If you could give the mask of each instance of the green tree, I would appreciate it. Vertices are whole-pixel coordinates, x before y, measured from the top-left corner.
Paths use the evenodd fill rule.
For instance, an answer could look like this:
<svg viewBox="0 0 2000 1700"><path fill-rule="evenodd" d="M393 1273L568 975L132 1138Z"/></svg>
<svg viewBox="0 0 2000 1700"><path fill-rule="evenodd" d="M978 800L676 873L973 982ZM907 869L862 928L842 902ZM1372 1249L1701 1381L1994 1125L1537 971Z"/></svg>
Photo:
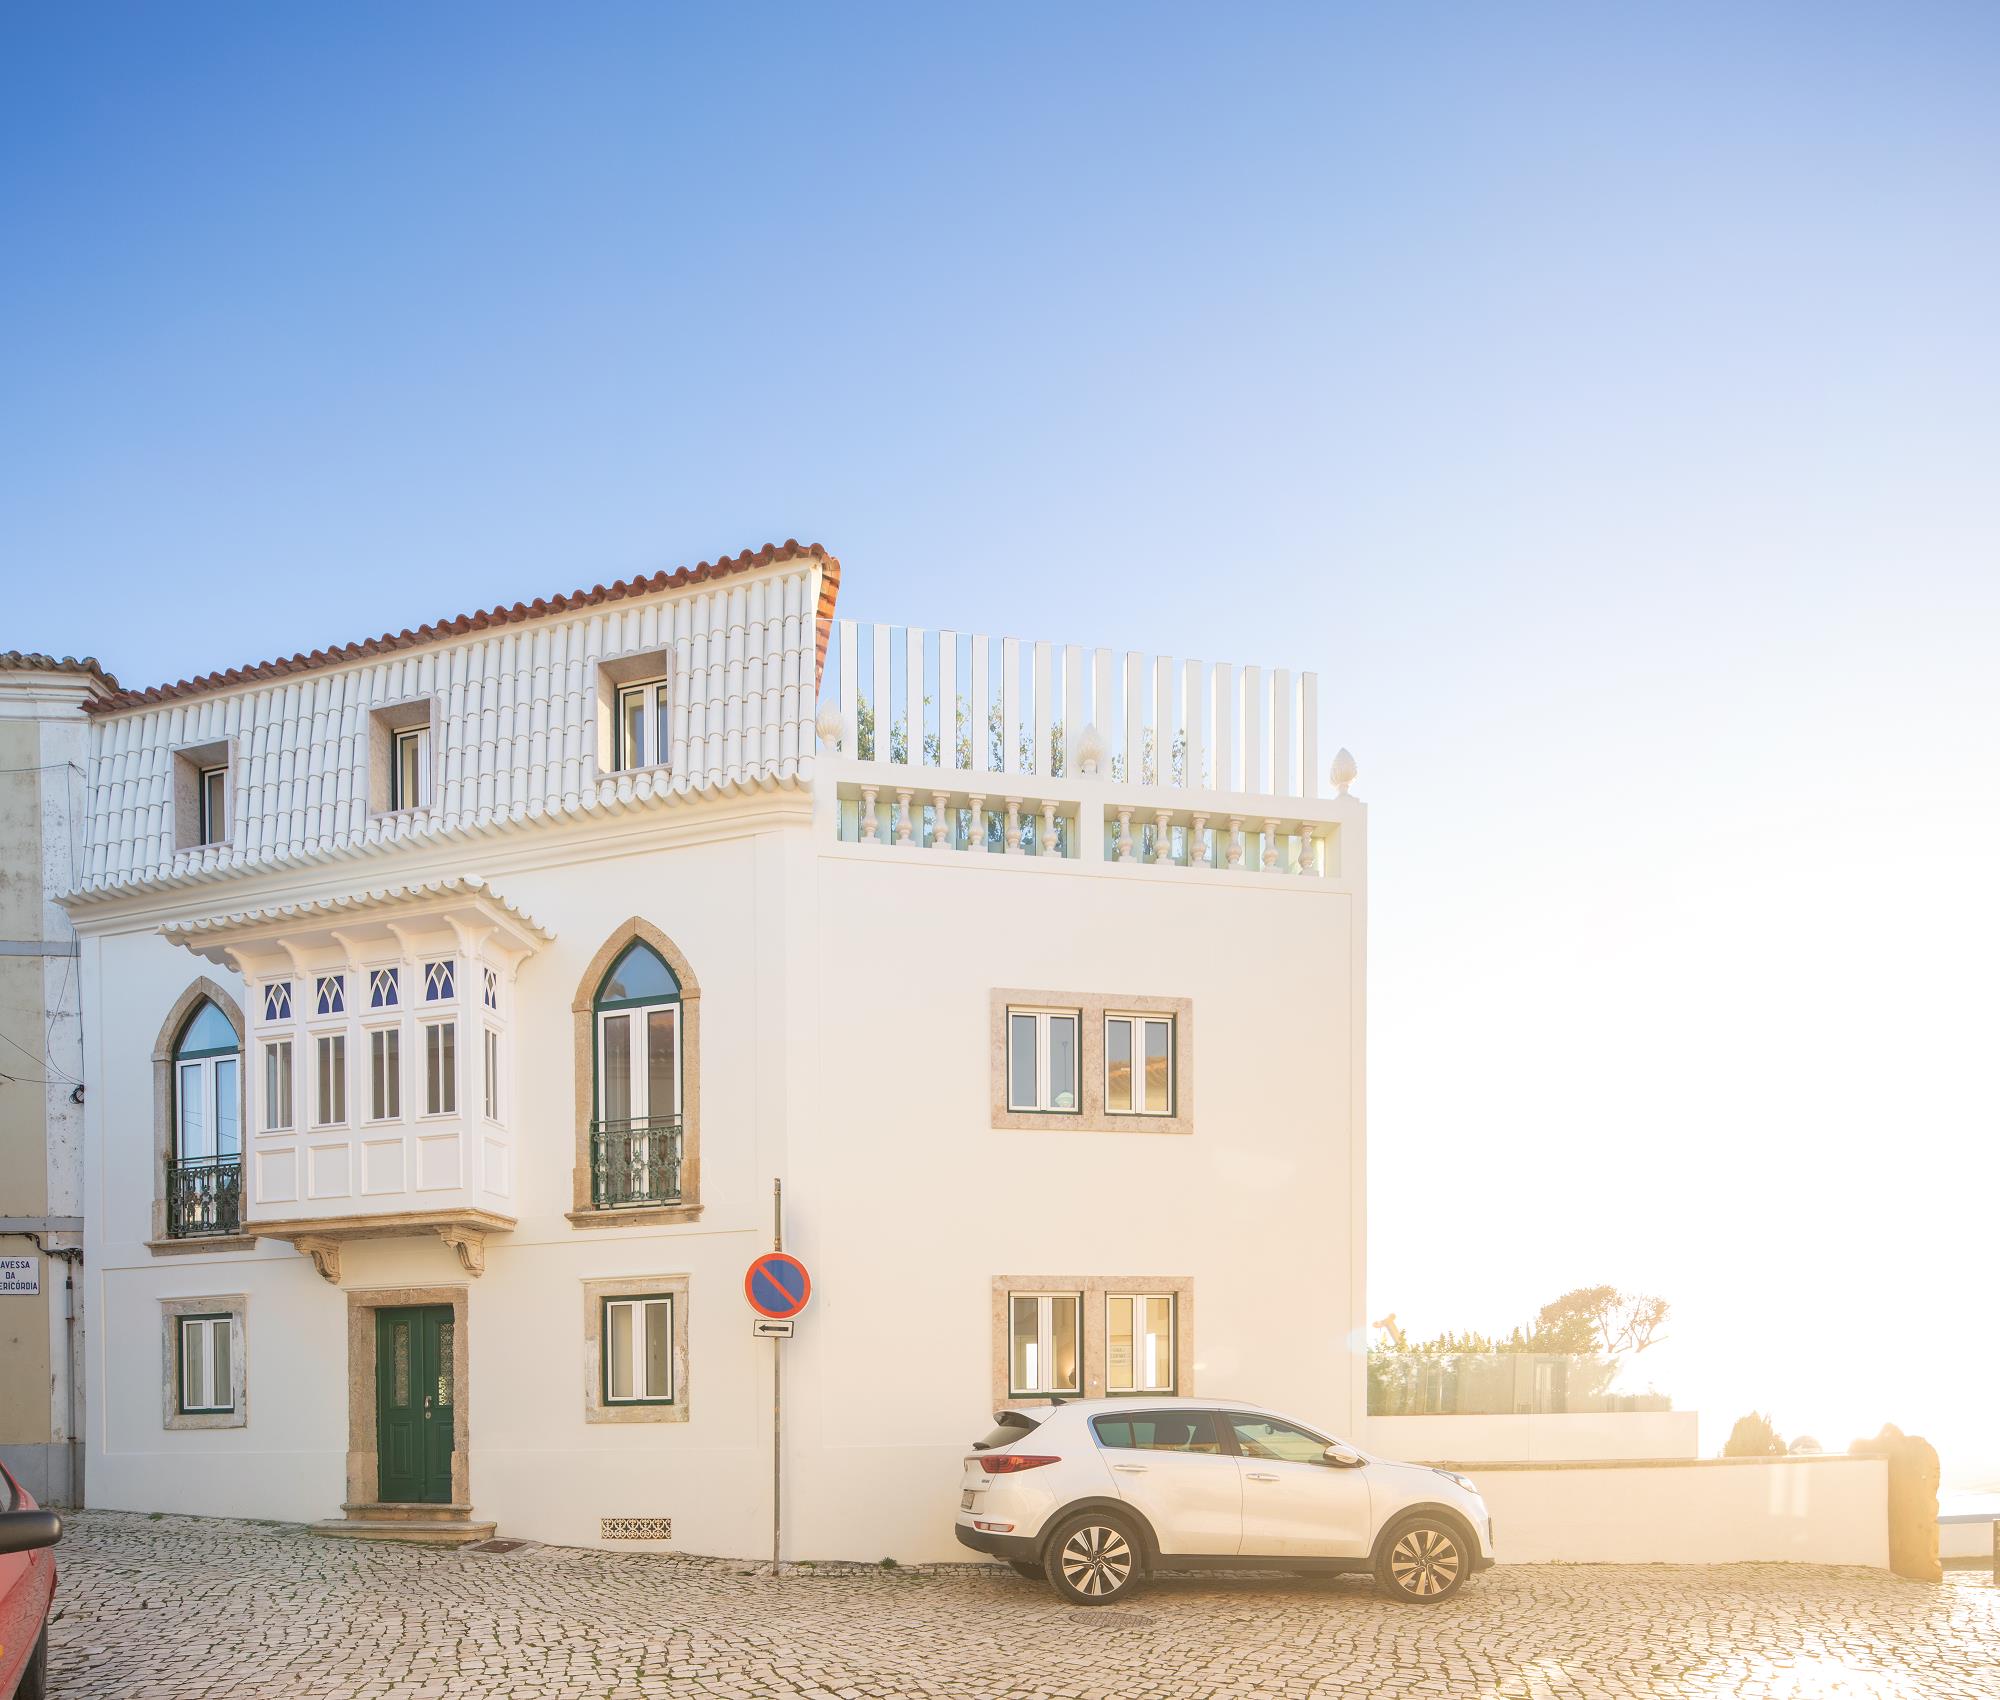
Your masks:
<svg viewBox="0 0 2000 1700"><path fill-rule="evenodd" d="M1723 1457L1754 1457L1783 1455L1789 1450L1768 1415L1752 1412L1738 1418L1722 1451Z"/></svg>

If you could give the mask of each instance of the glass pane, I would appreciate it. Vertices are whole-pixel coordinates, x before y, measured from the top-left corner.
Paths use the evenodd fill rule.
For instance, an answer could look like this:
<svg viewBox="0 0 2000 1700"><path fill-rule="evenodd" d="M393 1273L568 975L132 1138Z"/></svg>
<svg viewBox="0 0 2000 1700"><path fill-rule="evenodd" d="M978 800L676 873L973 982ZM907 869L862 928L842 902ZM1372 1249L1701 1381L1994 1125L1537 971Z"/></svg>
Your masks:
<svg viewBox="0 0 2000 1700"><path fill-rule="evenodd" d="M1325 1441L1295 1426L1267 1418L1246 1416L1231 1418L1238 1448L1244 1457L1315 1464L1325 1463Z"/></svg>
<svg viewBox="0 0 2000 1700"><path fill-rule="evenodd" d="M643 942L636 941L617 959L598 992L599 1001L606 1002L677 998L680 993L679 983L659 954Z"/></svg>
<svg viewBox="0 0 2000 1700"><path fill-rule="evenodd" d="M1123 1112L1132 1110L1132 1022L1124 1019L1111 1019L1106 1023L1106 1055L1107 1063L1106 1110Z"/></svg>
<svg viewBox="0 0 2000 1700"><path fill-rule="evenodd" d="M436 1113L451 1114L456 1110L455 1092L456 1072L455 1043L455 1023L441 1023L433 1028L435 1063L431 1089Z"/></svg>
<svg viewBox="0 0 2000 1700"><path fill-rule="evenodd" d="M213 1155L207 1119L205 1070L199 1062L181 1064L177 1072L176 1103L178 1117L177 1138L177 1155L184 1159Z"/></svg>
<svg viewBox="0 0 2000 1700"><path fill-rule="evenodd" d="M400 1320L392 1328L392 1405L398 1408L407 1408L410 1402L410 1325Z"/></svg>
<svg viewBox="0 0 2000 1700"><path fill-rule="evenodd" d="M422 782L422 768L426 733L418 732L402 736L399 740L399 791L397 806L403 808L420 806L424 801Z"/></svg>
<svg viewBox="0 0 2000 1700"><path fill-rule="evenodd" d="M287 1057L285 1044L266 1044L265 1123L266 1128L281 1128L290 1126Z"/></svg>
<svg viewBox="0 0 2000 1700"><path fill-rule="evenodd" d="M451 1407L454 1382L454 1357L455 1321L445 1321L440 1325L439 1340L439 1357L437 1383L437 1405L440 1410L447 1410Z"/></svg>
<svg viewBox="0 0 2000 1700"><path fill-rule="evenodd" d="M238 1058L232 1057L215 1059L211 1065L214 1073L216 1138L215 1148L218 1155L235 1155L241 1151L239 1068Z"/></svg>
<svg viewBox="0 0 2000 1700"><path fill-rule="evenodd" d="M391 1028L371 1034L371 1114L379 1120L400 1115L400 1031Z"/></svg>
<svg viewBox="0 0 2000 1700"><path fill-rule="evenodd" d="M646 1304L646 1370L645 1397L663 1399L671 1396L671 1386L668 1367L670 1346L670 1304L664 1300Z"/></svg>
<svg viewBox="0 0 2000 1700"><path fill-rule="evenodd" d="M1129 1298L1112 1297L1107 1302L1107 1391L1130 1391L1134 1387L1133 1372L1133 1301Z"/></svg>
<svg viewBox="0 0 2000 1700"><path fill-rule="evenodd" d="M485 1082L484 1111L489 1119L498 1119L498 1036L492 1029L486 1029L484 1035L484 1078Z"/></svg>
<svg viewBox="0 0 2000 1700"><path fill-rule="evenodd" d="M602 1024L601 1091L601 1120L622 1121L631 1118L632 1092L631 1015L613 1015L604 1018Z"/></svg>
<svg viewBox="0 0 2000 1700"><path fill-rule="evenodd" d="M641 688L621 692L620 703L623 724L621 756L622 767L630 768L646 765L644 734L646 721L645 706L645 693Z"/></svg>
<svg viewBox="0 0 2000 1700"><path fill-rule="evenodd" d="M1143 1386L1150 1390L1161 1390L1171 1387L1173 1380L1172 1337L1172 1298L1164 1295L1146 1298L1146 1320L1142 1352Z"/></svg>
<svg viewBox="0 0 2000 1700"><path fill-rule="evenodd" d="M1036 1039L1037 1019L1032 1015L1017 1014L1010 1017L1009 1088L1009 1108L1020 1110L1040 1109L1037 1076Z"/></svg>
<svg viewBox="0 0 2000 1700"><path fill-rule="evenodd" d="M1202 1411L1162 1411L1135 1415L1131 1420L1134 1445L1143 1449L1219 1455L1222 1450L1220 1426L1214 1413Z"/></svg>
<svg viewBox="0 0 2000 1700"><path fill-rule="evenodd" d="M205 1001L183 1031L177 1050L178 1055L196 1055L207 1052L234 1050L238 1048L237 1034L227 1018L214 1003Z"/></svg>
<svg viewBox="0 0 2000 1700"><path fill-rule="evenodd" d="M1049 1067L1051 1107L1061 1110L1075 1109L1077 1101L1077 1019L1069 1016L1051 1016L1049 1020Z"/></svg>
<svg viewBox="0 0 2000 1700"><path fill-rule="evenodd" d="M632 1373L632 1305L623 1303L606 1306L606 1345L609 1380L609 1397L615 1400L633 1398Z"/></svg>
<svg viewBox="0 0 2000 1700"><path fill-rule="evenodd" d="M671 735L668 712L669 693L663 685L653 690L654 706L653 726L654 730L654 741L651 759L656 765L667 762L671 749Z"/></svg>
<svg viewBox="0 0 2000 1700"><path fill-rule="evenodd" d="M1010 1301L1010 1379L1012 1390L1023 1392L1040 1390L1038 1333L1039 1301L1033 1296L1013 1296Z"/></svg>
<svg viewBox="0 0 2000 1700"><path fill-rule="evenodd" d="M664 1119L676 1113L678 1095L676 1074L675 1045L676 1012L671 1009L647 1011L647 1101L649 1118L656 1120Z"/></svg>
<svg viewBox="0 0 2000 1700"><path fill-rule="evenodd" d="M335 1123L344 1122L346 1118L345 1094L346 1076L345 1037L340 1035L322 1040L328 1056L327 1080L330 1108L328 1120Z"/></svg>
<svg viewBox="0 0 2000 1700"><path fill-rule="evenodd" d="M198 1323L184 1323L182 1327L183 1377L182 1403L185 1408L198 1408L206 1402L204 1397L206 1358L203 1326Z"/></svg>
<svg viewBox="0 0 2000 1700"><path fill-rule="evenodd" d="M1080 1297L1060 1297L1052 1300L1052 1327L1051 1340L1052 1370L1051 1389L1058 1391L1076 1391L1079 1387L1078 1345Z"/></svg>
<svg viewBox="0 0 2000 1700"><path fill-rule="evenodd" d="M211 1403L219 1408L233 1405L231 1382L231 1324L223 1320L207 1325L206 1330L212 1345L212 1370Z"/></svg>
<svg viewBox="0 0 2000 1700"><path fill-rule="evenodd" d="M227 768L207 770L203 775L204 798L203 803L204 842L214 843L221 842L227 835L226 799L227 785Z"/></svg>
<svg viewBox="0 0 2000 1700"><path fill-rule="evenodd" d="M1169 1023L1149 1020L1143 1024L1145 1045L1144 1107L1148 1112L1165 1113L1169 1110L1170 1081L1169 1058Z"/></svg>

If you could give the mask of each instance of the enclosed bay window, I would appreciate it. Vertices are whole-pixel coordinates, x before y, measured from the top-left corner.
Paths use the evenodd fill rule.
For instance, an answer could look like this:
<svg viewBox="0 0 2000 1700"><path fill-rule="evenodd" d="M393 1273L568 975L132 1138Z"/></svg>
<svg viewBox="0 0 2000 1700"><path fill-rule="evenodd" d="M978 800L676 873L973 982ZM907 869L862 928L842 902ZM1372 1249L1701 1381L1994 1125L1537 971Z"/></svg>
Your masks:
<svg viewBox="0 0 2000 1700"><path fill-rule="evenodd" d="M1008 1008L1007 1102L1009 1111L1068 1113L1078 1112L1078 1033L1080 1016L1075 1010Z"/></svg>
<svg viewBox="0 0 2000 1700"><path fill-rule="evenodd" d="M389 1027L370 1030L368 1036L369 1068L369 1119L380 1121L399 1118L401 1114L400 1101L401 1060L400 1055L400 1028Z"/></svg>
<svg viewBox="0 0 2000 1700"><path fill-rule="evenodd" d="M263 1126L266 1131L287 1131L294 1126L294 1051L292 1039L267 1041L263 1046L264 1068L264 1115Z"/></svg>
<svg viewBox="0 0 2000 1700"><path fill-rule="evenodd" d="M241 1163L241 1042L233 1024L213 1002L204 1000L183 1027L173 1053L172 1121L174 1144L169 1166L167 1208L169 1237L236 1232L239 1219Z"/></svg>
<svg viewBox="0 0 2000 1700"><path fill-rule="evenodd" d="M317 1126L343 1125L347 1118L347 1036L343 1033L324 1033L316 1036L314 1042L315 1081L314 1120Z"/></svg>
<svg viewBox="0 0 2000 1700"><path fill-rule="evenodd" d="M1080 1394L1082 1370L1082 1294L1078 1292L1050 1293L1010 1292L1008 1296L1009 1332L1008 1355L1008 1391L1010 1398Z"/></svg>
<svg viewBox="0 0 2000 1700"><path fill-rule="evenodd" d="M671 1404L674 1398L673 1357L673 1297L668 1293L603 1299L602 1341L604 1383L602 1396L606 1405Z"/></svg>
<svg viewBox="0 0 2000 1700"><path fill-rule="evenodd" d="M1175 1297L1172 1293L1134 1294L1107 1294L1106 1299L1105 1391L1108 1395L1175 1392Z"/></svg>
<svg viewBox="0 0 2000 1700"><path fill-rule="evenodd" d="M232 1341L234 1318L229 1313L179 1316L178 1320L178 1408L182 1415L204 1415L231 1411L234 1407L234 1387Z"/></svg>
<svg viewBox="0 0 2000 1700"><path fill-rule="evenodd" d="M1132 1015L1107 1015L1105 1019L1105 1109L1108 1114L1172 1115L1173 1089L1173 1019Z"/></svg>
<svg viewBox="0 0 2000 1700"><path fill-rule="evenodd" d="M668 684L664 677L622 685L617 688L614 723L614 767L623 770L667 764L671 745Z"/></svg>
<svg viewBox="0 0 2000 1700"><path fill-rule="evenodd" d="M448 1115L456 1113L457 1056L456 1051L456 1022L442 1021L423 1025L425 1090L424 1115Z"/></svg>
<svg viewBox="0 0 2000 1700"><path fill-rule="evenodd" d="M622 953L603 979L594 998L596 1105L592 1134L593 1202L598 1208L677 1201L679 1194L681 1085L681 986L664 959L644 941L635 941Z"/></svg>
<svg viewBox="0 0 2000 1700"><path fill-rule="evenodd" d="M388 806L392 810L422 807L430 803L430 729L428 724L394 731L391 736L391 759Z"/></svg>

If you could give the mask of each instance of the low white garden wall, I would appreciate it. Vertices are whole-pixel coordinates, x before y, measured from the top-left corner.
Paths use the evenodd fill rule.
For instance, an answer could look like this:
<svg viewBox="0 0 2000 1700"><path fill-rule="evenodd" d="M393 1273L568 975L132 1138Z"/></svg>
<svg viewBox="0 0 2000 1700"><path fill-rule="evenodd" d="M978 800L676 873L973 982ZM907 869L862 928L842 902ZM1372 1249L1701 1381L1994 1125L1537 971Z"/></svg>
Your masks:
<svg viewBox="0 0 2000 1700"><path fill-rule="evenodd" d="M1694 1460L1643 1464L1588 1463L1468 1466L1492 1513L1500 1562L1691 1563L1770 1561L1885 1567L1889 1563L1886 1460L1827 1455L1795 1458Z"/></svg>
<svg viewBox="0 0 2000 1700"><path fill-rule="evenodd" d="M1657 1411L1544 1414L1433 1414L1367 1418L1365 1447L1390 1458L1424 1462L1694 1459L1699 1455L1699 1415L1693 1411Z"/></svg>

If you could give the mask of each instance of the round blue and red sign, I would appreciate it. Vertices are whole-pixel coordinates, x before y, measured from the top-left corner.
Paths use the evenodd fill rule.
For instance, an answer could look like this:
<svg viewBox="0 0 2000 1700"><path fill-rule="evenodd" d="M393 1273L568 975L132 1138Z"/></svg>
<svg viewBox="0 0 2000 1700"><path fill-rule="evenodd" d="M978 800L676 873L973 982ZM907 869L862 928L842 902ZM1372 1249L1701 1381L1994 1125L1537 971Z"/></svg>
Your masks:
<svg viewBox="0 0 2000 1700"><path fill-rule="evenodd" d="M795 1317L805 1308L811 1293L810 1277L803 1263L789 1254L775 1252L761 1255L750 1266L744 1279L747 1302L762 1316L780 1320Z"/></svg>

